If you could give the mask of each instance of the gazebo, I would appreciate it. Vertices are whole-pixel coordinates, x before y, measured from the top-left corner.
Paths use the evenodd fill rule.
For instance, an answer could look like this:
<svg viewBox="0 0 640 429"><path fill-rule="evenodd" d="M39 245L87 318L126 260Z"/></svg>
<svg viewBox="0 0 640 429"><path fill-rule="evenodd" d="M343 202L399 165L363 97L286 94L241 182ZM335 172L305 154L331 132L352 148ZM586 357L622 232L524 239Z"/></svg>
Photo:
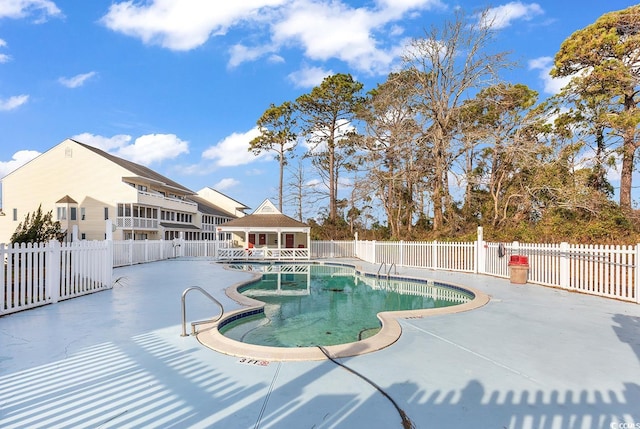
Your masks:
<svg viewBox="0 0 640 429"><path fill-rule="evenodd" d="M270 200L266 199L252 214L226 222L218 227L218 233L233 233L235 247L219 249L217 258L222 259L242 260L246 259L259 260L310 260L310 227L306 224L281 213Z"/></svg>

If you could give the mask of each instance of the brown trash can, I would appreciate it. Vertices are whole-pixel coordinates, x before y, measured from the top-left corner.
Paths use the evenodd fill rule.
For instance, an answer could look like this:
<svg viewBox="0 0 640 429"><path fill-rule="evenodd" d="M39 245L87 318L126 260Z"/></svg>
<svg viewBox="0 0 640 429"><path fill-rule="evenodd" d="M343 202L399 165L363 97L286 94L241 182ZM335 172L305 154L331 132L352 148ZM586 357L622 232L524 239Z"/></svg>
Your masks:
<svg viewBox="0 0 640 429"><path fill-rule="evenodd" d="M510 276L510 282L513 284L526 284L527 282L529 268L528 257L521 255L512 255L508 264Z"/></svg>

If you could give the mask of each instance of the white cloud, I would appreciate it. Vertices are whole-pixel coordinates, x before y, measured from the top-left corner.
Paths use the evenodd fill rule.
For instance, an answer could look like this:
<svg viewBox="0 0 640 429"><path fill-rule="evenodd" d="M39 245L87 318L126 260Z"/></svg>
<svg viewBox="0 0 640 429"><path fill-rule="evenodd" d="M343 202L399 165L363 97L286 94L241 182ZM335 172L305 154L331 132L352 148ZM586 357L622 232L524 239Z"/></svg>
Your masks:
<svg viewBox="0 0 640 429"><path fill-rule="evenodd" d="M135 4L132 0L112 4L108 12L102 19L102 23L111 29L140 39L145 43L158 45L173 50L191 50L205 43L211 35L224 35L230 27L244 20L257 20L265 13L264 9L270 8L284 4L288 0L248 0L229 2L202 0L152 0L147 2Z"/></svg>
<svg viewBox="0 0 640 429"><path fill-rule="evenodd" d="M144 165L148 165L168 159L173 159L182 154L188 153L188 142L180 139L175 134L149 134L137 138L133 144L123 147L118 150L117 155L137 163Z"/></svg>
<svg viewBox="0 0 640 429"><path fill-rule="evenodd" d="M325 70L319 67L310 67L305 65L303 68L295 72L291 73L286 77L298 88L309 88L314 87L322 83L323 79L335 73L331 70Z"/></svg>
<svg viewBox="0 0 640 429"><path fill-rule="evenodd" d="M281 49L296 47L302 50L308 59L323 61L334 58L344 61L357 70L372 74L387 74L401 50L401 43L393 39L403 33L402 21L417 11L437 7L445 7L440 0L380 0L367 7L353 7L339 0L246 0L235 2L214 2L207 0L151 0L144 2L122 1L112 4L101 22L110 29L141 39L144 43L157 45L174 50L191 50L203 45L213 36L225 34L232 27L242 28L248 40L266 39L264 32L270 32L270 41L250 47L244 43L238 43L229 49L229 67L235 67L247 61L255 61L266 56L268 60L283 58L278 54ZM383 42L376 33L383 33L385 39L392 38L387 42Z"/></svg>
<svg viewBox="0 0 640 429"><path fill-rule="evenodd" d="M260 159L271 159L273 155L268 152L263 152L256 157L249 149L249 142L260 134L258 128L255 127L245 133L234 133L224 139L215 145L210 147L203 152L202 158L215 161L216 165L222 167L229 167L245 165Z"/></svg>
<svg viewBox="0 0 640 429"><path fill-rule="evenodd" d="M571 81L571 77L554 78L549 74L553 66L553 58L549 57L538 57L540 58L533 59L528 62L528 66L530 70L540 70L539 77L543 82L544 88L544 92L550 94L556 94L560 92L564 86L565 86Z"/></svg>
<svg viewBox="0 0 640 429"><path fill-rule="evenodd" d="M325 61L332 58L340 59L356 69L373 73L386 73L395 57L395 49L383 49L379 47L379 42L374 36L374 30L380 30L388 23L401 17L406 10L397 6L381 9L353 8L340 2L322 2L311 0L296 0L283 13L283 19L272 26L272 37L275 44L281 46L296 44L302 48L306 57L315 60Z"/></svg>
<svg viewBox="0 0 640 429"><path fill-rule="evenodd" d="M381 7L379 8L389 11L395 10L397 14L402 14L408 10L419 9L446 8L445 4L439 0L379 0L375 2Z"/></svg>
<svg viewBox="0 0 640 429"><path fill-rule="evenodd" d="M100 149L107 152L113 152L127 145L132 140L131 136L122 134L111 137L107 137L88 133L82 133L71 137L72 139Z"/></svg>
<svg viewBox="0 0 640 429"><path fill-rule="evenodd" d="M11 172L25 164L36 157L41 154L40 152L31 150L20 150L13 155L11 160L6 162L0 161L0 177L4 177Z"/></svg>
<svg viewBox="0 0 640 429"><path fill-rule="evenodd" d="M479 23L484 26L489 26L496 30L505 28L511 25L513 21L523 19L529 21L535 16L540 15L544 13L543 9L536 3L525 4L519 1L516 2L512 2L493 8L489 9L484 21L484 22Z"/></svg>
<svg viewBox="0 0 640 429"><path fill-rule="evenodd" d="M282 56L275 54L268 56L268 61L275 64L278 63L285 63L285 59Z"/></svg>
<svg viewBox="0 0 640 429"><path fill-rule="evenodd" d="M131 144L132 137L127 135L118 135L111 137L107 137L83 133L71 138L101 149L112 154L136 163L148 166L154 163L159 163L165 160L177 158L178 156L189 152L188 146L188 142L180 139L175 134L150 134L139 137Z"/></svg>
<svg viewBox="0 0 640 429"><path fill-rule="evenodd" d="M229 50L230 58L227 65L231 68L235 67L245 62L249 61L253 61L263 56L267 53L271 53L271 48L267 46L252 48L245 46L241 44L236 44Z"/></svg>
<svg viewBox="0 0 640 429"><path fill-rule="evenodd" d="M29 97L28 95L19 95L17 96L13 96L6 99L0 99L0 111L7 111L15 109L24 104L28 101Z"/></svg>
<svg viewBox="0 0 640 429"><path fill-rule="evenodd" d="M61 11L53 1L45 0L5 0L0 2L0 18L11 18L15 19L24 18L31 15L39 14L39 16L35 22L42 22L46 21L48 17L62 17L63 15Z"/></svg>
<svg viewBox="0 0 640 429"><path fill-rule="evenodd" d="M224 191L235 187L242 183L241 182L235 179L231 178L224 178L218 182L212 187L220 191Z"/></svg>
<svg viewBox="0 0 640 429"><path fill-rule="evenodd" d="M9 55L5 54L0 54L0 63L5 63L10 61L11 59L11 57ZM0 39L0 48L8 46L5 40L1 39Z"/></svg>
<svg viewBox="0 0 640 429"><path fill-rule="evenodd" d="M87 80L98 74L94 71L82 74L79 74L69 78L62 77L58 79L59 83L69 88L76 88L82 86Z"/></svg>

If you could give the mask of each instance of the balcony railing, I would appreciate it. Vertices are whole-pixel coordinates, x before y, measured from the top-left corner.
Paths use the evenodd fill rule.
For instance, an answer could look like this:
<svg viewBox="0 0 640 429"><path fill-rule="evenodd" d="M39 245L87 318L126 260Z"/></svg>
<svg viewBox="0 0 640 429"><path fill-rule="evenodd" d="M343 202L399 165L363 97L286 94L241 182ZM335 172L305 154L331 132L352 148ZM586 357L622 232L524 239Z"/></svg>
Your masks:
<svg viewBox="0 0 640 429"><path fill-rule="evenodd" d="M179 210L191 213L195 213L197 210L197 205L196 203L179 199L166 197L160 194L156 194L143 191L138 191L138 203L143 204L156 206L167 209Z"/></svg>
<svg viewBox="0 0 640 429"><path fill-rule="evenodd" d="M119 228L132 229L139 229L158 230L159 222L157 219L128 217L116 217L116 226Z"/></svg>

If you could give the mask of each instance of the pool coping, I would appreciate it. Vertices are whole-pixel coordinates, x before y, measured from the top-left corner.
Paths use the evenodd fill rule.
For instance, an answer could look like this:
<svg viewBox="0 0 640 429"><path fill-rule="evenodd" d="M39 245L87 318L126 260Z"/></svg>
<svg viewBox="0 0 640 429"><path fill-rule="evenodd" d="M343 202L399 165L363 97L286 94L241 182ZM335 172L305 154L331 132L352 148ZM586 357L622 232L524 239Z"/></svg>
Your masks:
<svg viewBox="0 0 640 429"><path fill-rule="evenodd" d="M475 297L469 302L452 306L437 308L379 312L377 316L381 323L381 329L377 334L360 341L336 345L317 347L277 347L254 345L240 342L229 338L221 334L218 329L218 325L223 325L229 319L241 314L245 314L249 311L262 309L265 303L245 296L238 292L239 287L255 282L262 277L262 273L254 272L252 278L245 281L234 284L224 290L226 295L244 307L224 314L217 322L200 324L201 328L196 334L197 340L203 345L213 350L224 354L253 360L274 361L297 361L326 360L328 355L332 358L346 358L373 352L392 346L400 337L403 331L398 319L412 319L464 312L479 308L487 304L490 300L490 296L474 288L450 283L442 284L468 291ZM326 263L322 261L307 262L325 265L340 265L352 267L362 275L375 276L375 273L367 272L357 265L344 263ZM409 276L396 276L390 275L390 279L399 278L424 282L424 278Z"/></svg>

